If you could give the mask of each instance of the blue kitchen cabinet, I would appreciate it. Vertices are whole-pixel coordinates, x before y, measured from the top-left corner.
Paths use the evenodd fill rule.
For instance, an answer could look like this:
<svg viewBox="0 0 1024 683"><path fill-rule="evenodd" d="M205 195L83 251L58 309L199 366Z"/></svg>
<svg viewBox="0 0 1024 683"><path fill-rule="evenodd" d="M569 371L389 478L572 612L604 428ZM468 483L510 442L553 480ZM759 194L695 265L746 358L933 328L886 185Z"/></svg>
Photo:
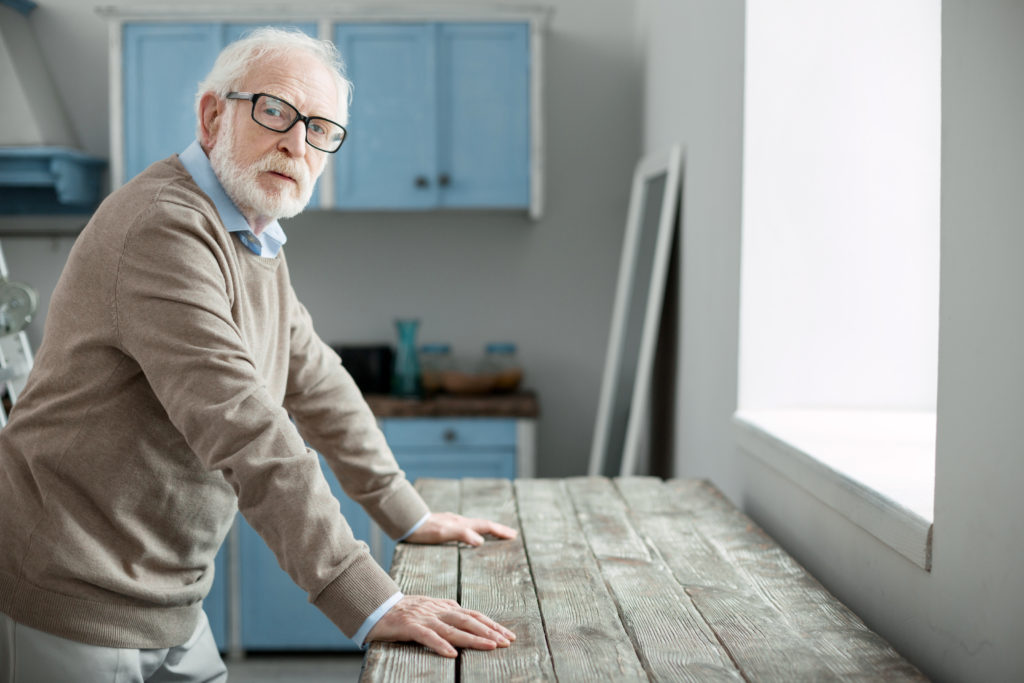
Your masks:
<svg viewBox="0 0 1024 683"><path fill-rule="evenodd" d="M184 150L196 136L195 96L199 82L207 75L221 49L261 23L125 23L122 34L123 160L122 181L128 181L152 163ZM310 35L316 35L316 23L278 24L303 31ZM320 198L316 190L309 205L317 206ZM249 106L246 102L237 106Z"/></svg>
<svg viewBox="0 0 1024 683"><path fill-rule="evenodd" d="M331 207L344 209L535 208L531 203L531 104L530 23L525 21L436 23L336 23L332 31L355 87L348 128L351 134L340 152L332 156L334 196ZM220 49L260 23L128 21L121 24L121 76L116 85L121 102L121 133L114 147L113 182L117 185L132 178L152 163L184 149L195 136L195 94L199 81L209 72ZM296 24L280 23L317 35L315 22ZM309 206L322 207L319 186Z"/></svg>
<svg viewBox="0 0 1024 683"><path fill-rule="evenodd" d="M239 524L240 565L238 578L240 582L241 647L246 650L357 650L358 646L344 635L328 618L309 602L308 596L279 565L276 558L260 536L241 518ZM332 491L340 503L342 512L351 527L356 538L366 541L370 539L370 521L368 515L344 494L336 478L321 457L321 465Z"/></svg>
<svg viewBox="0 0 1024 683"><path fill-rule="evenodd" d="M349 138L335 160L335 203L342 209L527 208L530 204L530 30L527 22L414 23L344 24L335 27L335 41L345 60L354 91L349 121Z"/></svg>
<svg viewBox="0 0 1024 683"><path fill-rule="evenodd" d="M396 458L410 482L422 477L439 478L462 478L466 477L513 478L517 477L517 420L510 418L389 418L381 420L381 427ZM396 543L380 533L376 557L385 568L389 570Z"/></svg>

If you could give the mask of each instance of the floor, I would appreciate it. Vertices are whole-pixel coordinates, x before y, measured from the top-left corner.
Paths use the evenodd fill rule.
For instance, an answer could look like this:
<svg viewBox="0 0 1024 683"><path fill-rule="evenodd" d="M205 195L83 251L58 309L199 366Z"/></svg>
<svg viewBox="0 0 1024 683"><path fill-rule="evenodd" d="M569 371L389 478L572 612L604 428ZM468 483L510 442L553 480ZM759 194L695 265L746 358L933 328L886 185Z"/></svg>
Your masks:
<svg viewBox="0 0 1024 683"><path fill-rule="evenodd" d="M362 652L350 654L272 654L252 654L238 660L227 659L229 683L354 683L359 679L363 656Z"/></svg>

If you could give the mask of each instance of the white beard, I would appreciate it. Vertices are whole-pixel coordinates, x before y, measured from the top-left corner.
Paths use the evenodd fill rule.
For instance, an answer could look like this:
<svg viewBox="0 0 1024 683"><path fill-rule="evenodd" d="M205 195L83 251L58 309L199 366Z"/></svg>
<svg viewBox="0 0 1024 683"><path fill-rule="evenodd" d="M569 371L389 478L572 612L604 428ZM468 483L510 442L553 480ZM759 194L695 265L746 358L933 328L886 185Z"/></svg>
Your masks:
<svg viewBox="0 0 1024 683"><path fill-rule="evenodd" d="M249 214L274 220L293 217L305 208L312 195L315 179L310 179L308 169L299 162L290 159L280 152L268 154L247 166L243 166L236 161L236 147L233 117L227 116L224 121L217 143L210 152L209 159L214 172L227 194L243 214ZM286 192L265 190L256 182L259 174L266 171L274 171L285 174L295 179L297 187Z"/></svg>

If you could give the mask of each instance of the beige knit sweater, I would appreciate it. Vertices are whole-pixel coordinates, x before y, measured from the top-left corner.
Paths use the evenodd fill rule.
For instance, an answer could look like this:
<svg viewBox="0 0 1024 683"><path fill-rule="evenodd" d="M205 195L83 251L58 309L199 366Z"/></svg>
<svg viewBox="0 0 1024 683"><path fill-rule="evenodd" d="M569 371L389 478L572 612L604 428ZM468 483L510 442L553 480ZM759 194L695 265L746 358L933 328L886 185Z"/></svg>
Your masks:
<svg viewBox="0 0 1024 683"><path fill-rule="evenodd" d="M76 241L50 304L44 337L29 382L0 437L0 610L25 625L82 642L113 647L158 648L182 644L193 631L212 580L214 558L238 509L263 537L292 578L345 634L350 635L397 587L352 534L304 438L325 457L344 488L394 538L409 530L428 510L398 468L366 404L336 355L315 335L309 315L293 293L283 253L273 260L254 255L223 228L213 204L174 156L156 164L106 199Z"/></svg>

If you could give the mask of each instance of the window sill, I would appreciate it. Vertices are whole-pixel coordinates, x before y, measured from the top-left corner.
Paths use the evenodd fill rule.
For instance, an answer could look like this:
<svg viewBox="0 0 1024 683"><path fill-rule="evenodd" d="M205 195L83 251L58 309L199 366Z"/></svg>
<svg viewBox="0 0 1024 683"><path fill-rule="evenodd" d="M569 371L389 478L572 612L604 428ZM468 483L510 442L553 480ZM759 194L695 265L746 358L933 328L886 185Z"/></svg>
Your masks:
<svg viewBox="0 0 1024 683"><path fill-rule="evenodd" d="M738 411L733 418L740 449L771 467L923 569L930 572L934 501L935 414L919 412L789 410L785 411Z"/></svg>

